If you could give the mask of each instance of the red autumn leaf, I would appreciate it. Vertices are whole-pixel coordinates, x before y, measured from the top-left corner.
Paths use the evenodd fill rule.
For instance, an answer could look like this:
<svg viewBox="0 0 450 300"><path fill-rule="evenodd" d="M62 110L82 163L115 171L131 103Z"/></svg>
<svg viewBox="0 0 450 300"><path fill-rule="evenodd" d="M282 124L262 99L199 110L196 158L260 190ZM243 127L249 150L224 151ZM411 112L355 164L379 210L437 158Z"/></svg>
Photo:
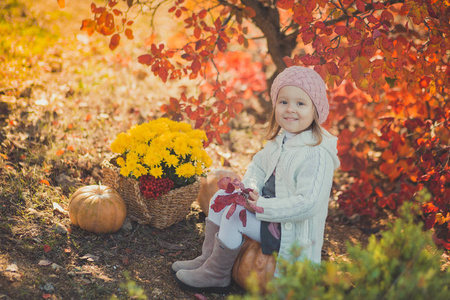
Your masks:
<svg viewBox="0 0 450 300"><path fill-rule="evenodd" d="M244 184L239 180L238 179L234 179L232 182L232 184L236 187L234 188L241 189L243 191L245 188Z"/></svg>
<svg viewBox="0 0 450 300"><path fill-rule="evenodd" d="M226 104L222 101L217 101L215 104L216 107L217 105L217 111L218 113L222 113L226 111L227 108Z"/></svg>
<svg viewBox="0 0 450 300"><path fill-rule="evenodd" d="M365 10L365 3L361 0L356 0L356 5L357 9L361 12L364 12Z"/></svg>
<svg viewBox="0 0 450 300"><path fill-rule="evenodd" d="M228 182L227 189L226 187L225 192L229 194L234 192L235 190L235 186L230 182L229 184Z"/></svg>
<svg viewBox="0 0 450 300"><path fill-rule="evenodd" d="M350 40L355 41L359 41L361 38L361 32L356 29L352 28L351 28L348 33L348 38L349 36Z"/></svg>
<svg viewBox="0 0 450 300"><path fill-rule="evenodd" d="M208 12L206 12L208 11L204 9L198 13L198 17L201 19L205 18Z"/></svg>
<svg viewBox="0 0 450 300"><path fill-rule="evenodd" d="M377 196L382 197L384 196L384 194L383 190L379 187L377 187L379 186L375 187L375 191L377 195Z"/></svg>
<svg viewBox="0 0 450 300"><path fill-rule="evenodd" d="M100 14L98 18L96 18L97 23L99 26L104 25L106 21L107 13L104 7L100 7L102 8L96 8L95 12L96 14Z"/></svg>
<svg viewBox="0 0 450 300"><path fill-rule="evenodd" d="M347 172L352 170L353 168L353 157L349 154L344 155L340 156L341 168L342 171Z"/></svg>
<svg viewBox="0 0 450 300"><path fill-rule="evenodd" d="M233 214L236 211L237 205L236 203L232 203L226 215L226 218L229 219Z"/></svg>
<svg viewBox="0 0 450 300"><path fill-rule="evenodd" d="M302 35L302 39L305 45L306 45L312 42L314 38L317 35L311 30L309 30L305 32Z"/></svg>
<svg viewBox="0 0 450 300"><path fill-rule="evenodd" d="M44 179L40 180L39 182L48 186L50 186L50 184L48 180Z"/></svg>
<svg viewBox="0 0 450 300"><path fill-rule="evenodd" d="M199 72L201 68L201 64L198 58L197 58L192 62L191 67L193 73L197 73Z"/></svg>
<svg viewBox="0 0 450 300"><path fill-rule="evenodd" d="M372 23L377 24L379 21L377 18L372 15L369 15L367 18L368 21Z"/></svg>
<svg viewBox="0 0 450 300"><path fill-rule="evenodd" d="M231 105L231 106L234 110L235 113L240 113L243 109L244 107L243 103L239 102L238 102L235 100Z"/></svg>
<svg viewBox="0 0 450 300"><path fill-rule="evenodd" d="M217 40L217 44L219 51L224 52L225 52L227 47L227 43L221 38Z"/></svg>
<svg viewBox="0 0 450 300"><path fill-rule="evenodd" d="M437 215L433 214L431 215L427 218L425 220L425 224L427 229L431 229L434 225L436 222L436 216Z"/></svg>
<svg viewBox="0 0 450 300"><path fill-rule="evenodd" d="M114 18L113 14L109 13L107 13L106 16L105 22L105 26L109 28L113 28L115 27L114 24Z"/></svg>
<svg viewBox="0 0 450 300"><path fill-rule="evenodd" d="M116 34L113 35L110 40L109 47L112 50L116 49L120 42L120 35L116 33Z"/></svg>
<svg viewBox="0 0 450 300"><path fill-rule="evenodd" d="M390 38L384 37L382 39L382 43L381 43L384 49L388 51L393 51L394 46L393 42Z"/></svg>
<svg viewBox="0 0 450 300"><path fill-rule="evenodd" d="M51 251L53 249L47 244L46 243L43 247L45 253L47 253Z"/></svg>
<svg viewBox="0 0 450 300"><path fill-rule="evenodd" d="M229 183L231 183L232 179L231 177L222 177L217 183L217 184L219 188L219 189L223 189L223 190L227 189Z"/></svg>
<svg viewBox="0 0 450 300"><path fill-rule="evenodd" d="M158 76L164 81L162 82L167 82L168 72L167 68L163 67L161 67L162 68L159 68L158 72Z"/></svg>
<svg viewBox="0 0 450 300"><path fill-rule="evenodd" d="M376 80L380 78L381 78L383 71L381 67L377 68L374 68L372 72L371 73L373 79Z"/></svg>
<svg viewBox="0 0 450 300"><path fill-rule="evenodd" d="M334 30L336 34L341 35L346 35L347 33L347 26L336 26Z"/></svg>
<svg viewBox="0 0 450 300"><path fill-rule="evenodd" d="M328 64L327 62L327 68L331 75L337 75L338 73L338 69L337 65L333 62L329 62Z"/></svg>
<svg viewBox="0 0 450 300"><path fill-rule="evenodd" d="M128 39L132 40L134 38L133 33L134 32L130 29L128 28L126 29L125 30L125 34Z"/></svg>
<svg viewBox="0 0 450 300"><path fill-rule="evenodd" d="M216 127L219 126L220 120L220 116L219 114L215 114L210 117L210 121L211 125Z"/></svg>
<svg viewBox="0 0 450 300"><path fill-rule="evenodd" d="M423 76L420 80L420 87L424 88L428 87L429 84L431 80L431 78L427 76Z"/></svg>
<svg viewBox="0 0 450 300"><path fill-rule="evenodd" d="M195 27L194 32L194 34L195 38L199 39L201 35L202 31L200 27L199 26Z"/></svg>
<svg viewBox="0 0 450 300"><path fill-rule="evenodd" d="M232 203L233 203L233 199L231 199L235 196L232 195L237 195L238 194L233 194L231 195L225 195L227 196L221 195L217 196L214 201L214 202L211 206L211 207L215 212L219 212Z"/></svg>
<svg viewBox="0 0 450 300"><path fill-rule="evenodd" d="M138 57L138 62L142 64L149 65L147 66L151 65L154 60L152 55L148 54L144 54L146 55L142 55Z"/></svg>
<svg viewBox="0 0 450 300"><path fill-rule="evenodd" d="M294 4L294 0L280 0L276 2L276 6L281 9L287 10L292 8Z"/></svg>
<svg viewBox="0 0 450 300"><path fill-rule="evenodd" d="M387 21L389 22L394 20L394 16L387 10L383 10L381 14L380 21Z"/></svg>
<svg viewBox="0 0 450 300"><path fill-rule="evenodd" d="M239 218L241 221L244 227L246 227L247 219L247 217L246 210L241 210L239 213Z"/></svg>
<svg viewBox="0 0 450 300"><path fill-rule="evenodd" d="M90 19L86 19L82 21L82 24L80 29L86 31L86 32L90 37L95 31L95 27L96 25L94 21Z"/></svg>
<svg viewBox="0 0 450 300"><path fill-rule="evenodd" d="M307 0L305 7L306 12L309 14L311 14L314 10L315 9L317 4L316 0Z"/></svg>
<svg viewBox="0 0 450 300"><path fill-rule="evenodd" d="M206 120L206 118L202 117L200 117L196 119L195 125L195 129L197 129L201 128L204 123Z"/></svg>
<svg viewBox="0 0 450 300"><path fill-rule="evenodd" d="M118 4L118 0L109 0L108 2L108 6L112 8L113 7Z"/></svg>
<svg viewBox="0 0 450 300"><path fill-rule="evenodd" d="M427 214L430 213L437 213L439 210L438 206L437 208L433 203L427 202L429 203L424 203L422 206L422 211Z"/></svg>

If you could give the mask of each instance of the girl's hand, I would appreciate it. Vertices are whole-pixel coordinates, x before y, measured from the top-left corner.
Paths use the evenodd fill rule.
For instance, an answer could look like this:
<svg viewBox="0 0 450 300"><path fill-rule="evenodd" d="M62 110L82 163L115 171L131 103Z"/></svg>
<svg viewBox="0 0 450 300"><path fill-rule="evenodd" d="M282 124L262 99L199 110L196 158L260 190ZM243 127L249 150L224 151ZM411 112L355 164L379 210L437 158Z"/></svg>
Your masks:
<svg viewBox="0 0 450 300"><path fill-rule="evenodd" d="M255 213L255 210L251 207L250 203L251 204L255 206L256 206L258 198L259 198L259 193L256 191L254 191L249 193L250 197L248 198L246 203L245 208L252 213Z"/></svg>
<svg viewBox="0 0 450 300"><path fill-rule="evenodd" d="M258 192L256 191L250 191L249 194L250 195L249 199L255 202L256 205L256 202L259 198L260 196Z"/></svg>

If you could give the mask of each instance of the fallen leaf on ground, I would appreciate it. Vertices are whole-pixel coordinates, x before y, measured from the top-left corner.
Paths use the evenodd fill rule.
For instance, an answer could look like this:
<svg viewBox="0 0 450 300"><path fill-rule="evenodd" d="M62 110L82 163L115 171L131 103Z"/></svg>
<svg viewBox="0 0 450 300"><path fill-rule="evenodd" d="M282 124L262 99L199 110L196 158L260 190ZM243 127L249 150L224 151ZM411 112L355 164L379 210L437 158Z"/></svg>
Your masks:
<svg viewBox="0 0 450 300"><path fill-rule="evenodd" d="M206 296L205 296L202 294L196 294L194 295L197 299L202 300L207 300Z"/></svg>
<svg viewBox="0 0 450 300"><path fill-rule="evenodd" d="M46 253L47 253L53 249L48 245L47 244L43 246L45 254Z"/></svg>
<svg viewBox="0 0 450 300"><path fill-rule="evenodd" d="M47 266L51 264L52 263L48 260L40 260L38 264L38 265L43 266Z"/></svg>
<svg viewBox="0 0 450 300"><path fill-rule="evenodd" d="M17 265L13 263L14 264L11 264L6 267L6 271L15 272L19 271L18 270L18 269Z"/></svg>
<svg viewBox="0 0 450 300"><path fill-rule="evenodd" d="M84 260L85 259L89 261L97 261L99 258L100 257L95 255L89 254L87 254L79 258L82 259Z"/></svg>
<svg viewBox="0 0 450 300"><path fill-rule="evenodd" d="M67 214L68 212L61 207L58 203L54 202L53 203L53 210L59 212L63 214Z"/></svg>

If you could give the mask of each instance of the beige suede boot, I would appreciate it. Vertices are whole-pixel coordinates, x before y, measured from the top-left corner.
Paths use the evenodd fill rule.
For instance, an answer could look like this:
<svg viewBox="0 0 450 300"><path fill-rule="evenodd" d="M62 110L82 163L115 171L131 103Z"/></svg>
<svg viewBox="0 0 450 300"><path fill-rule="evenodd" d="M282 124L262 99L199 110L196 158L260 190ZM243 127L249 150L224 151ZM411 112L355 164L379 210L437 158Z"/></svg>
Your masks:
<svg viewBox="0 0 450 300"><path fill-rule="evenodd" d="M197 292L206 292L223 294L229 292L231 280L231 271L236 258L237 257L242 246L242 244L234 249L227 248L220 240L216 234L214 247L210 257L206 260L202 266L194 270L181 270L176 273L175 279L182 288Z"/></svg>
<svg viewBox="0 0 450 300"><path fill-rule="evenodd" d="M216 234L219 230L219 226L211 221L207 217L205 220L205 238L202 247L202 254L196 258L192 260L184 261L177 261L172 264L171 268L174 273L178 272L178 271L183 269L190 270L196 269L202 266L203 264L211 254L213 249L215 237Z"/></svg>

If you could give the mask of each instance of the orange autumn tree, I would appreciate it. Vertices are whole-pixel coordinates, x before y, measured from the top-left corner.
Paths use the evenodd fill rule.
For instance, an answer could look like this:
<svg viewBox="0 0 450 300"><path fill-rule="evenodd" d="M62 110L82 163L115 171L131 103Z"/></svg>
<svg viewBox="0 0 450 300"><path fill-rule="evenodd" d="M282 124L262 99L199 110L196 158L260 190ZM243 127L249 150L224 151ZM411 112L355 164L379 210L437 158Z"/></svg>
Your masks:
<svg viewBox="0 0 450 300"><path fill-rule="evenodd" d="M264 71L274 66L275 70L268 83L288 65L304 65L315 69L328 84L332 113L326 125L339 135L339 155L342 163L338 201L341 209L349 215L357 213L374 217L386 208L395 211L402 202L412 200L419 191L426 189L430 195L423 204L423 214L427 227L435 229L436 242L450 249L450 176L449 165L450 113L449 104L450 2L446 0L218 0L211 1L156 0L105 0L103 5L91 4L92 17L83 21L81 28L91 35L95 32L110 37L110 47L113 51L120 43L121 38L133 39L133 21L129 19L129 13L134 10L155 15L158 10L165 9L178 21L183 21L185 42L181 47L171 48L162 43L152 42L138 60L164 81L187 77L193 80L202 79L198 95L181 94L179 98L173 98L160 109L173 118L188 118L195 121L195 127L206 129L210 141L221 141L220 135L229 131L229 120L243 109L242 101L266 90ZM263 55L254 43L260 36L264 39L271 62L257 57ZM224 63L227 59L243 63L242 67L226 67L235 65ZM225 80L224 75L230 71L235 77Z"/></svg>

